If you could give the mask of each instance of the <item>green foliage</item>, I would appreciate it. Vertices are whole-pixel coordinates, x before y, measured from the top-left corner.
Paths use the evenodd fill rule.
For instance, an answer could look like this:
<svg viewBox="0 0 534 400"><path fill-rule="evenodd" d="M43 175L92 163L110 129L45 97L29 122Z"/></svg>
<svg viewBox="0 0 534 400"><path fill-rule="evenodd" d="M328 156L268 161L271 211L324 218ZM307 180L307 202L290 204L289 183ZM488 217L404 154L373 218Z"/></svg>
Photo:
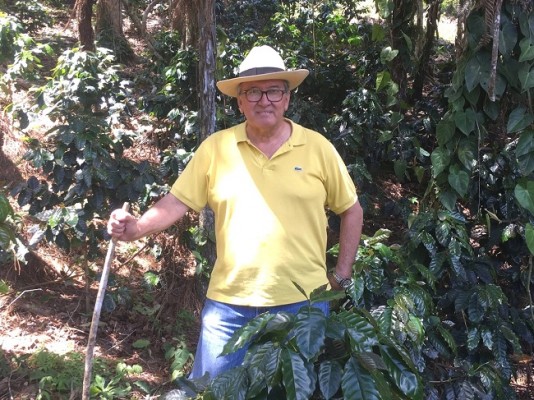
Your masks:
<svg viewBox="0 0 534 400"><path fill-rule="evenodd" d="M497 171L509 174L510 182L516 181L521 177L528 180L533 170L533 151L531 147L532 126L534 119L532 112L521 99L521 95L531 88L529 73L531 58L529 54L532 35L528 23L528 14L520 11L520 5L506 3L501 16L501 37L499 51L503 61L497 65L497 73L493 91L488 85L491 80L490 61L491 51L486 47L478 47L482 33L477 27L483 23L483 16L477 12L472 13L468 20L468 26L472 28L468 35L469 48L453 79L453 83L446 93L449 99L449 113L438 126L438 146L432 153L433 174L438 183L441 203L451 211L454 207L457 199L472 197L487 186L494 186L497 177L494 169L490 166L486 167L486 161L500 160ZM503 131L510 136L510 141L502 137L502 147L491 149L485 154L480 154L480 147L489 141L491 136L496 136L499 132L488 132L484 127L494 120ZM516 187L516 198L522 208L528 209L530 203L525 196L525 185ZM509 184L503 181L497 191L510 192ZM478 185L474 185L473 175L479 175ZM498 120L498 109L507 120ZM498 205L494 204L489 209L498 210ZM518 16L518 24L514 23L514 16ZM481 196L484 201L491 196Z"/></svg>
<svg viewBox="0 0 534 400"><path fill-rule="evenodd" d="M170 380L173 381L183 376L184 372L184 367L194 358L192 353L188 350L187 346L183 340L174 345L170 343L165 343L163 347L165 354L165 358L170 364Z"/></svg>
<svg viewBox="0 0 534 400"><path fill-rule="evenodd" d="M8 283L4 280L0 280L0 295L4 295L9 293L11 290L11 289Z"/></svg>
<svg viewBox="0 0 534 400"><path fill-rule="evenodd" d="M423 354L429 355L433 362L441 358L455 361L456 367L443 371L435 370L428 379L442 384L430 387L433 393L455 393L456 387L445 382L450 379L470 387L472 391L502 398L510 395L511 390L508 384L514 370L510 355L522 353L521 341L532 342L534 331L526 309L517 309L502 287L497 284L499 278L495 261L482 251L473 249L467 229L467 222L461 214L447 211L435 213L421 213L413 221L409 231L410 239L405 250L413 267L412 275L420 285L426 283L428 289L421 288L438 308L440 314L428 315L423 319L426 336ZM489 376L496 382L493 386L488 384Z"/></svg>
<svg viewBox="0 0 534 400"><path fill-rule="evenodd" d="M18 80L34 82L38 80L42 71L42 58L52 55L53 51L47 43L36 43L34 39L24 32L28 27L20 23L15 17L0 12L0 63L3 66L0 78L0 88L2 93L6 98L7 110L11 111L13 116L19 120L19 127L24 130L28 124L28 118L26 113L21 111L30 107L24 104L12 104L14 93L20 90Z"/></svg>
<svg viewBox="0 0 534 400"><path fill-rule="evenodd" d="M0 247L3 251L7 251L15 241L15 237L14 228L9 224L9 220L14 216L13 210L7 198L2 194L0 194Z"/></svg>
<svg viewBox="0 0 534 400"><path fill-rule="evenodd" d="M184 125L189 125L185 122L191 119L191 113L195 115L198 108L198 98L195 94L195 86L197 78L197 68L198 58L195 51L191 48L184 49L176 48L173 38L174 33L168 33L164 35L160 33L160 37L165 43L170 42L169 47L166 51L172 50L168 61L155 66L156 71L161 77L161 81L156 83L161 85L161 89L154 93L148 93L140 98L143 109L156 117L161 118L168 117L171 121L175 121L177 127ZM190 126L186 126L183 130L170 133L179 134L183 134L187 140L190 136L194 141L196 132L193 126L194 120Z"/></svg>
<svg viewBox="0 0 534 400"><path fill-rule="evenodd" d="M456 18L460 10L460 8L459 10L460 4L459 0L443 0L441 4L441 12L446 16L450 18Z"/></svg>
<svg viewBox="0 0 534 400"><path fill-rule="evenodd" d="M353 274L354 284L349 293L359 308L369 309L379 325L382 335L394 338L407 349L410 358L425 382L435 382L425 386L426 395L435 398L450 396L461 399L465 390L497 398L504 398L512 394L508 384L513 368L510 356L522 352L521 341L531 343L534 336L534 325L530 322L528 309L517 309L502 288L496 284L498 277L494 269L494 262L487 256L476 254L471 245L465 219L461 214L443 211L435 213L421 213L411 218L408 242L403 246L386 244L392 232L380 229L371 237L363 236ZM336 256L339 247L335 246L329 252ZM447 369L433 368L437 365L448 365Z"/></svg>
<svg viewBox="0 0 534 400"><path fill-rule="evenodd" d="M311 304L301 308L296 315L284 313L272 314L266 313L259 316L236 332L222 353L227 354L249 345L244 364L215 378L204 397L208 399L233 398L266 398L268 393L277 393L277 398L298 399L308 399L315 395L329 399L342 393L345 398L358 399L376 398L423 399L423 386L418 373L402 345L393 339L382 334L379 323L372 315L360 309L354 309L325 316L322 311L313 307L314 296L325 297L321 290L311 295Z"/></svg>
<svg viewBox="0 0 534 400"><path fill-rule="evenodd" d="M203 254L203 249L209 241L215 243L214 232L209 233L204 231L200 226L194 226L188 230L186 238L188 242L188 247L191 251L195 258L196 264L196 268L195 273L198 275L202 275L207 278L209 278L211 273L211 267L208 260Z"/></svg>
<svg viewBox="0 0 534 400"><path fill-rule="evenodd" d="M45 6L40 1L34 0L18 0L13 2L9 2L8 11L11 14L15 15L18 20L25 28L28 32L33 33L40 29L51 24L52 20Z"/></svg>
<svg viewBox="0 0 534 400"><path fill-rule="evenodd" d="M31 355L28 359L27 364L30 371L30 379L39 382L39 390L38 399L52 399L52 393L69 393L72 387L81 387L83 380L83 355L78 353L68 353L64 355L60 355L49 352L45 350L40 350Z"/></svg>
<svg viewBox="0 0 534 400"><path fill-rule="evenodd" d="M376 92L362 88L349 92L343 103L344 108L339 115L333 116L329 121L329 130L336 133L332 139L342 153L345 159L350 160L353 166L358 166L354 174L359 184L363 183L363 178L367 178L368 182L372 180L367 168L375 168L387 155L387 145L382 138L388 134L394 122L390 113L385 109ZM383 132L383 136L368 133L377 132ZM362 149L369 149L363 153Z"/></svg>
<svg viewBox="0 0 534 400"><path fill-rule="evenodd" d="M530 223L534 210L533 162L532 135L534 116L530 103L532 48L533 33L530 21L533 17L518 3L504 2L501 12L499 51L500 60L497 64L495 86L491 86L491 47L481 44L484 16L477 10L468 17L467 50L446 93L449 100L449 111L437 128L438 146L432 151L433 185L439 201L451 213L430 214L417 219L411 227L416 230L411 243L425 246L431 271L441 280L446 279L448 284L438 288L446 300L441 303L444 313L454 324L454 336L458 338L467 337L466 343L458 346L469 360L468 366L477 370L491 362L502 383L493 389L500 398L506 390L506 384L515 370L509 355L521 352L524 345L532 345L534 337L530 310L532 306L530 287L533 282L529 260L531 255ZM484 233L477 241L478 247L473 249L468 226L475 226ZM472 216L470 222L456 212L461 201L468 208L464 214ZM459 312L463 317L462 321L455 318ZM451 224L451 215L459 224ZM527 288L521 294L521 287Z"/></svg>
<svg viewBox="0 0 534 400"><path fill-rule="evenodd" d="M49 56L53 54L52 48L47 44L36 44L32 38L26 35L21 35L17 37L15 44L16 51L15 51L13 63L8 67L7 71L3 75L0 83L6 92L10 92L12 96L11 89L5 87L7 85L14 82L18 77L32 81L36 81L40 78L40 74L42 69L42 56ZM26 127L23 123L21 129Z"/></svg>
<svg viewBox="0 0 534 400"><path fill-rule="evenodd" d="M15 260L21 262L25 263L25 257L28 251L18 236L18 217L14 212L6 196L2 193L0 193L0 264ZM0 287L0 295L3 291Z"/></svg>
<svg viewBox="0 0 534 400"><path fill-rule="evenodd" d="M107 379L101 375L96 375L90 388L90 392L91 396L95 396L100 399L110 399L123 398L128 396L131 394L132 390L131 386L127 379L140 374L144 371L141 366L137 365L130 366L121 362L116 365L115 370L115 375L108 378Z"/></svg>
<svg viewBox="0 0 534 400"><path fill-rule="evenodd" d="M128 82L121 79L118 74L118 66L113 63L113 57L103 49L96 53L85 52L75 49L65 51L60 57L49 82L38 93L39 108L36 118L47 118L53 123L44 141L27 136L28 151L24 157L47 176L47 183L32 177L24 184L17 187L13 192L17 197L20 206L29 206L29 213L42 221L44 227L36 230L33 243L44 236L64 248L87 240L93 247L101 234L93 222L95 217L107 215L110 205L138 199L157 179L157 172L146 162L134 162L124 156L124 151L132 145L135 133L124 126L130 112Z"/></svg>
<svg viewBox="0 0 534 400"><path fill-rule="evenodd" d="M532 347L534 336L531 299L534 197L534 135L531 91L534 86L532 13L515 1L504 1L501 19L497 77L494 93L490 86L491 46L482 41L485 23L482 8L474 9L467 22L467 46L446 92L447 105L426 99L414 105L403 102L395 67L410 71L409 57L414 53L411 33L386 24L366 22L360 18L358 1L278 2L250 1L218 2L217 80L233 76L245 50L263 42L279 48L289 68L308 68L312 73L293 95L288 117L326 135L338 148L356 181L367 220L372 221L375 213L399 216L396 226L364 237L354 267L354 286L348 290L357 308L321 316L310 305L296 315L263 315L238 332L226 351L250 345L245 365L217 378L206 397L297 398L321 397L374 398L514 398L509 382L514 370L512 356ZM108 53L89 54L74 50L63 54L48 84L38 92L41 109L17 108L21 127L31 133L34 112L53 121L44 141L28 135L28 159L46 175L46 182L33 177L15 191L19 202L40 222L31 244L45 237L67 247L89 238L95 244L103 235L92 223L113 205L139 200L142 207L169 188L159 185L159 177L171 182L183 169L201 140L198 126L197 55L195 48L183 49L175 33L159 32L157 47L165 60L150 66L150 74L136 76L134 83L143 94L136 105L168 128L160 136L162 166L159 171L125 160L125 150L140 138L124 128L131 112L129 85ZM0 18L0 44L4 63L12 63L9 82L16 76L34 76L46 51L21 38L22 28L15 18ZM415 206L410 199L383 202L371 197L375 176L392 172L416 191L418 184L430 182ZM160 305L152 305L154 289L165 284L157 274L147 274L145 294L136 300L123 289L125 284L109 285L108 312L125 300L137 312L154 319ZM181 339L165 346L172 379L179 379L191 356ZM234 101L219 96L217 107L218 129L243 120ZM116 396L129 388L125 382L100 372L93 388L103 396ZM412 10L393 9L394 1L376 1L380 14L390 22L394 13L408 15ZM320 288L310 296L310 301L341 300ZM193 228L190 246L201 246L207 238ZM397 48L391 48L390 37L403 37ZM397 244L387 244L393 230ZM44 388L56 384L45 379ZM184 333L175 325L177 337ZM195 253L202 266L201 252ZM329 254L336 257L337 246Z"/></svg>
<svg viewBox="0 0 534 400"><path fill-rule="evenodd" d="M17 19L3 12L0 12L0 63L4 63L7 61L11 60L18 48L17 45L17 39L24 33L23 27Z"/></svg>
<svg viewBox="0 0 534 400"><path fill-rule="evenodd" d="M9 376L13 379L25 380L31 383L38 383L38 391L35 398L39 400L68 398L82 388L84 369L84 354L72 352L61 354L53 353L43 349L39 349L32 354L18 357L14 356L8 359L9 355L0 350L0 373L4 376ZM122 361L114 365L100 358L95 358L93 365L93 380L91 386L91 395L101 399L130 398L133 391L131 383L146 393L150 392L149 386L138 378L143 371L142 367L138 365L128 365Z"/></svg>

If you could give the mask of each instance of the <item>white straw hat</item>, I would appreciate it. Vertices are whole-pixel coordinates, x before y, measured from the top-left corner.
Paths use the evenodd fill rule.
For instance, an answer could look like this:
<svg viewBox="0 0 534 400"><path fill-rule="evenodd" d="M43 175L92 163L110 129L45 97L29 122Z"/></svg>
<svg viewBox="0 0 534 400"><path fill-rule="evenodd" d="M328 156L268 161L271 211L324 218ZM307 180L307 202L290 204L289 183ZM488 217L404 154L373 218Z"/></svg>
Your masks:
<svg viewBox="0 0 534 400"><path fill-rule="evenodd" d="M276 79L288 81L289 91L300 85L304 79L308 76L309 71L305 69L291 70L286 69L284 62L278 52L269 46L265 46L254 47L239 66L239 77L225 80L217 82L217 86L222 93L232 97L237 97L239 83Z"/></svg>

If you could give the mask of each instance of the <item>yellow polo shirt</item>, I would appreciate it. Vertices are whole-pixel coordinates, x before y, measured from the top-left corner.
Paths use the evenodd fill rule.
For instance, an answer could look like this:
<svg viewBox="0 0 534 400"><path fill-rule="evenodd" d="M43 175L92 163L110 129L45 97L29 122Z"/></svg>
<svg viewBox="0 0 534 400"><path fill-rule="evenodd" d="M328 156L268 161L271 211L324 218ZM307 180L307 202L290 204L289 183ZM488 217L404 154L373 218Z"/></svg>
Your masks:
<svg viewBox="0 0 534 400"><path fill-rule="evenodd" d="M356 188L341 158L331 143L321 135L288 120L292 125L292 134L288 141L269 159L248 141L245 129L245 123L214 133L201 144L192 159L172 187L171 193L192 209L199 211L207 205L214 211L217 258L211 276L207 297L214 300L237 305L268 306L288 304L306 300L291 282L296 281L307 293L326 283L326 258L327 222L325 207L339 214L357 202Z"/></svg>

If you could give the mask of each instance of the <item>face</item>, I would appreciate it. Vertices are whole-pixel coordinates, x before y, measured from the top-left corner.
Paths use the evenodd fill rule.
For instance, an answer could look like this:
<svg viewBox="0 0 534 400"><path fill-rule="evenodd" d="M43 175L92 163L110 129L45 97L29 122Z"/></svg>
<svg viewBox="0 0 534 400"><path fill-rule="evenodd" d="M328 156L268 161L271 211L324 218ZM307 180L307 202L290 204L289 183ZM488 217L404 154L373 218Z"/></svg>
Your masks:
<svg viewBox="0 0 534 400"><path fill-rule="evenodd" d="M284 114L288 108L290 96L286 82L282 80L265 80L267 81L245 82L240 85L238 99L238 105L240 110L245 116L249 127L260 129L267 129L275 126L284 120ZM260 101L248 101L245 92L252 89L259 89L260 91L277 90L281 90L285 92L280 101L273 101L269 100L267 93L263 93Z"/></svg>

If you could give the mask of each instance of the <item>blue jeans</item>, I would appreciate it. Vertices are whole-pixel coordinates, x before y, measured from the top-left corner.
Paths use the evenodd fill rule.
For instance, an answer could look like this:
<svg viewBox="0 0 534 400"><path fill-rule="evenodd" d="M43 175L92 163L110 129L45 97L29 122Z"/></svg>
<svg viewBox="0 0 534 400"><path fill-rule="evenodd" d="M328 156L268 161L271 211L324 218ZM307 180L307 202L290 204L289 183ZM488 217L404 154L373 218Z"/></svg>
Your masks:
<svg viewBox="0 0 534 400"><path fill-rule="evenodd" d="M217 375L234 367L242 364L248 345L233 353L219 357L225 344L229 341L234 332L258 315L268 311L272 313L283 311L296 314L301 307L308 304L308 301L272 307L254 307L233 305L206 299L202 313L202 325L193 367L189 379L200 379L207 371L211 380ZM329 302L323 302L312 305L320 309L327 315L329 314Z"/></svg>

